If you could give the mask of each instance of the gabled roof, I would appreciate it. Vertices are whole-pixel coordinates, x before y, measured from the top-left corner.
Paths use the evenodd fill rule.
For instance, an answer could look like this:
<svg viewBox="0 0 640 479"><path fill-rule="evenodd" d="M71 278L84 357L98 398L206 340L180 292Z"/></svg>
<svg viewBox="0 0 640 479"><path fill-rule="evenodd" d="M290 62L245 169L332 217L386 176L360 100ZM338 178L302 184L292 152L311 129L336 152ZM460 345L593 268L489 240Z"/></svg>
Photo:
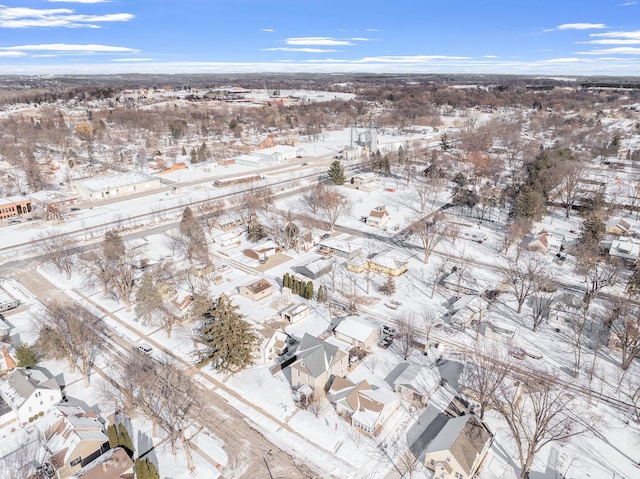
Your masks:
<svg viewBox="0 0 640 479"><path fill-rule="evenodd" d="M473 473L472 469L477 456L492 439L493 435L482 421L474 415L465 415L449 419L427 447L425 453L431 453L441 451L448 451L456 460L468 475Z"/></svg>
<svg viewBox="0 0 640 479"><path fill-rule="evenodd" d="M370 337L373 334L378 330L378 327L372 324L368 321L358 316L348 316L341 321L335 329L336 332L360 342L366 342Z"/></svg>
<svg viewBox="0 0 640 479"><path fill-rule="evenodd" d="M0 391L9 402L18 408L39 389L48 389L59 390L59 385L54 378L41 382L33 378L23 369L14 369L5 380L0 382Z"/></svg>
<svg viewBox="0 0 640 479"><path fill-rule="evenodd" d="M124 477L123 475L130 470L134 464L123 448L118 447L108 451L104 454L84 467L71 477L77 479L114 479Z"/></svg>
<svg viewBox="0 0 640 479"><path fill-rule="evenodd" d="M319 377L329 369L336 357L341 351L338 347L328 343L307 333L306 332L298 347L297 360L292 366L305 369L309 375L315 378Z"/></svg>
<svg viewBox="0 0 640 479"><path fill-rule="evenodd" d="M427 370L416 365L406 362L402 362L397 365L384 380L394 389L400 386L404 388L409 389L423 396L428 397L437 386L439 381L433 374L429 374Z"/></svg>

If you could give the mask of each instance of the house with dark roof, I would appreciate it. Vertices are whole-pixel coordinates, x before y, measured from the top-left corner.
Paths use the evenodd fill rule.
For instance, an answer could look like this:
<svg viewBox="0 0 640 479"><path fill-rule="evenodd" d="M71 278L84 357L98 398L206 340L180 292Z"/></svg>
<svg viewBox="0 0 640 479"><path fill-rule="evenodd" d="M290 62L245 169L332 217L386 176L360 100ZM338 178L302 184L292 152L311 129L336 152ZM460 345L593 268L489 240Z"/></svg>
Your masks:
<svg viewBox="0 0 640 479"><path fill-rule="evenodd" d="M297 388L306 385L310 386L314 392L314 396L318 399L324 396L327 387L332 377L345 377L348 370L348 353L334 345L306 333L299 344L295 362L290 366L292 387Z"/></svg>
<svg viewBox="0 0 640 479"><path fill-rule="evenodd" d="M37 370L32 370L28 371L20 368L13 371L0 382L0 396L13 411L18 421L22 424L27 423L30 417L37 416L40 412L45 413L55 404L62 400L62 394L59 386L55 378L48 379Z"/></svg>
<svg viewBox="0 0 640 479"><path fill-rule="evenodd" d="M584 308L584 302L582 298L568 292L561 292L551 302L549 306L549 322L553 324L558 324L568 326L579 320Z"/></svg>
<svg viewBox="0 0 640 479"><path fill-rule="evenodd" d="M448 419L442 428L429 443L425 451L425 466L434 472L435 477L446 479L471 479L480 467L493 441L494 435L479 418L473 415L464 415Z"/></svg>

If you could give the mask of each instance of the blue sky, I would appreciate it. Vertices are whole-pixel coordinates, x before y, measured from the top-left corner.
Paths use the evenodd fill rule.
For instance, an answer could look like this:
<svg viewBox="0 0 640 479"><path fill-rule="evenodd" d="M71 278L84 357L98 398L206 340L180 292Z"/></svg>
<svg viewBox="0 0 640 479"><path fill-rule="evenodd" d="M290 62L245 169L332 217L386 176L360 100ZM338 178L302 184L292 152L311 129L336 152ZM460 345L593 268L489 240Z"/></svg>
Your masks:
<svg viewBox="0 0 640 479"><path fill-rule="evenodd" d="M640 75L640 2L624 0L368 0L34 0L28 1L0 0L0 73L44 74L48 73L177 72L209 73L218 72L353 72L482 73L579 75L587 74Z"/></svg>

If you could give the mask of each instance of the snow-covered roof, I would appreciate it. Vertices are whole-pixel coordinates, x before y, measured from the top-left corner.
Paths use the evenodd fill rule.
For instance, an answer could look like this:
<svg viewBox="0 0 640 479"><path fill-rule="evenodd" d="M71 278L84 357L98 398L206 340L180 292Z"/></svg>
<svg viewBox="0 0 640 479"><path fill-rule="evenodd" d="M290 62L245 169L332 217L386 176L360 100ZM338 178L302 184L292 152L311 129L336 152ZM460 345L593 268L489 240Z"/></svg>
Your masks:
<svg viewBox="0 0 640 479"><path fill-rule="evenodd" d="M360 250L361 247L345 241L334 238L328 238L321 241L319 245L329 248L333 250L340 251L346 253L352 253Z"/></svg>
<svg viewBox="0 0 640 479"><path fill-rule="evenodd" d="M333 263L333 260L323 257L315 259L304 264L301 266L307 269L311 272L315 274L321 271L326 268L330 268Z"/></svg>
<svg viewBox="0 0 640 479"><path fill-rule="evenodd" d="M439 385L439 378L434 374L429 374L429 371L414 364L404 362L397 365L384 380L393 387L401 386L412 390L428 398L431 393Z"/></svg>
<svg viewBox="0 0 640 479"><path fill-rule="evenodd" d="M40 382L33 378L23 369L16 369L8 375L6 379L0 382L0 391L6 400L18 408L39 389L60 389L55 378Z"/></svg>
<svg viewBox="0 0 640 479"><path fill-rule="evenodd" d="M89 178L73 182L80 185L86 189L93 192L98 192L118 188L126 187L148 182L159 181L157 178L142 172L129 172L125 173L99 177Z"/></svg>
<svg viewBox="0 0 640 479"><path fill-rule="evenodd" d="M360 342L365 342L372 336L370 335L377 333L378 327L372 324L368 321L358 316L348 316L341 321L339 325L335 329L336 333L339 333L350 338L355 339Z"/></svg>
<svg viewBox="0 0 640 479"><path fill-rule="evenodd" d="M305 368L315 379L323 374L331 365L340 350L337 346L328 343L307 333L306 332L298 347L297 360L292 366L297 366Z"/></svg>
<svg viewBox="0 0 640 479"><path fill-rule="evenodd" d="M117 447L108 451L81 469L71 477L75 479L110 479L119 477L124 473L130 470L133 466L133 462L123 448Z"/></svg>

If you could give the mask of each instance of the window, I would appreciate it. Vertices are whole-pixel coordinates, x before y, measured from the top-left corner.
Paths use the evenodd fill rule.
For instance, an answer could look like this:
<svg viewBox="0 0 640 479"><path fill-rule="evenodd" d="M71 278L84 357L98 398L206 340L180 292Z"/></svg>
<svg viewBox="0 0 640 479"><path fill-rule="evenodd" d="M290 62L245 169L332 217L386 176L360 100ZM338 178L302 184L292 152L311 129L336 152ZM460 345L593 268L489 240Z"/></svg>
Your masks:
<svg viewBox="0 0 640 479"><path fill-rule="evenodd" d="M450 462L451 458L450 456L447 456L446 459L447 462Z"/></svg>
<svg viewBox="0 0 640 479"><path fill-rule="evenodd" d="M435 464L435 462L433 458L430 460L430 465L434 466Z"/></svg>
<svg viewBox="0 0 640 479"><path fill-rule="evenodd" d="M41 396L41 392L36 392L35 395L35 397L39 397Z"/></svg>
<svg viewBox="0 0 640 479"><path fill-rule="evenodd" d="M76 465L81 463L82 461L82 457L80 456L76 458L69 463L69 466L72 467Z"/></svg>

